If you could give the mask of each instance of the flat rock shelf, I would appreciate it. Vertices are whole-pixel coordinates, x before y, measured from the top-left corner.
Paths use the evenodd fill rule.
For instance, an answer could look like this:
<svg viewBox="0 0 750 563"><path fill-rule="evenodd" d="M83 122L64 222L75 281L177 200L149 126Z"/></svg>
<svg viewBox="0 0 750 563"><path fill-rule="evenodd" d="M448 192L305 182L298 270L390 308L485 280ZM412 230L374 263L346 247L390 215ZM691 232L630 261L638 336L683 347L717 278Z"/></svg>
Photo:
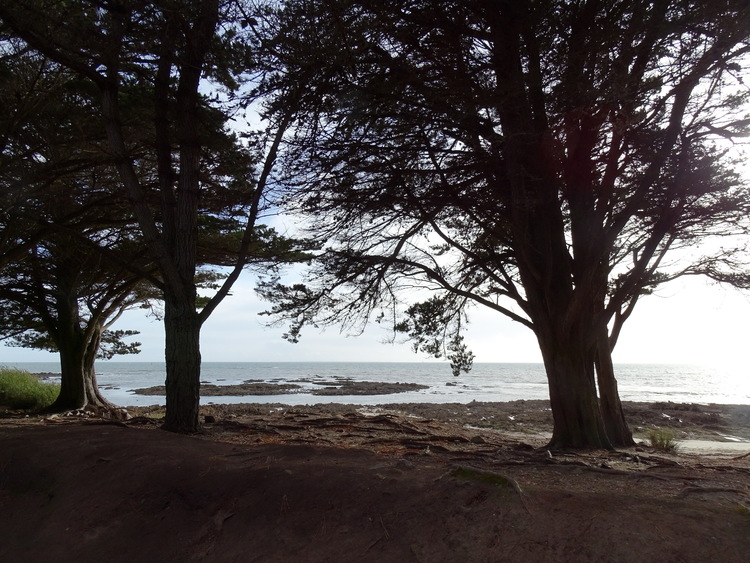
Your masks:
<svg viewBox="0 0 750 563"><path fill-rule="evenodd" d="M298 380L298 383L280 383L252 381L231 385L219 385L207 383L201 383L201 396L261 396L306 393L318 396L380 395L385 395L427 389L428 386L413 383L356 381L348 379L337 379L332 381L306 380ZM133 390L134 394L145 395L165 395L165 386L153 386ZM313 384L312 388L301 385L299 383L308 383Z"/></svg>

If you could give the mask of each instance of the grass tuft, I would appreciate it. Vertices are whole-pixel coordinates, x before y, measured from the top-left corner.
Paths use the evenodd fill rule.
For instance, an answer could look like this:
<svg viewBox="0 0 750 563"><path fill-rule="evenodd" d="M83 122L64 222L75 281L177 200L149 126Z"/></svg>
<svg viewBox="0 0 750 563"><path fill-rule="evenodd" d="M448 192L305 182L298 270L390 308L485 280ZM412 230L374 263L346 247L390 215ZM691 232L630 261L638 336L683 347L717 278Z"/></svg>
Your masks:
<svg viewBox="0 0 750 563"><path fill-rule="evenodd" d="M42 409L52 404L59 394L60 385L45 383L26 371L4 367L0 367L0 405L20 410Z"/></svg>
<svg viewBox="0 0 750 563"><path fill-rule="evenodd" d="M671 430L659 428L649 430L648 437L651 447L661 451L675 453L678 447L675 434Z"/></svg>

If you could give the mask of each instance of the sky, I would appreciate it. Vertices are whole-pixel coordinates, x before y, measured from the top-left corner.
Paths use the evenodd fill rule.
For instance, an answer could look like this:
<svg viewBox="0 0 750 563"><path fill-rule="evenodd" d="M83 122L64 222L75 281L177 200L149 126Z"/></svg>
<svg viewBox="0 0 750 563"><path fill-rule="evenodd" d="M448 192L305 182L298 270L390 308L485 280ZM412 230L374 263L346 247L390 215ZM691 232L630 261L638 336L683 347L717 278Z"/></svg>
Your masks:
<svg viewBox="0 0 750 563"><path fill-rule="evenodd" d="M625 325L613 354L614 363L631 363L696 364L740 369L745 374L750 363L750 293L710 283L701 278L688 277L660 286L653 295L642 297ZM368 362L414 362L437 361L422 354L415 354L407 342L386 343L392 334L374 322L361 336L343 334L333 326L322 330L306 327L298 344L291 344L282 338L285 327L267 327L268 318L257 315L268 307L253 291L256 281L250 272L245 272L228 296L204 325L201 336L202 359L206 362L311 362L315 361ZM542 359L535 337L529 329L495 312L476 307L470 311L466 342L475 355L475 362L541 363ZM112 328L137 330L141 332L135 339L142 343L140 355L117 356L113 361L164 362L164 336L162 323L146 316L143 310L137 309L126 313ZM26 362L58 362L57 355L49 352L4 346L0 341L0 367ZM277 217L266 222L283 233L289 229L283 218ZM750 158L744 146L734 147ZM750 177L750 166L743 172Z"/></svg>
<svg viewBox="0 0 750 563"><path fill-rule="evenodd" d="M614 354L615 363L680 363L733 366L750 364L750 293L708 284L698 278L687 278L664 285L653 295L642 298L633 315L626 323ZM253 290L255 280L249 272L240 279L231 296L224 301L204 326L201 341L203 361L264 362L301 361L410 362L431 360L423 354L415 354L408 343L384 343L390 334L375 322L361 337L342 334L334 327L322 330L307 328L298 344L291 344L282 339L283 327L266 327L267 318L258 316L268 305L257 297ZM467 342L476 355L475 362L542 362L536 341L530 330L492 311L475 308L470 313ZM113 328L140 330L141 334L136 339L143 343L140 355L116 357L115 361L163 361L164 340L162 323L146 317L142 309L127 312ZM0 348L0 365L8 366L24 362L57 362L57 356L51 353L4 346Z"/></svg>

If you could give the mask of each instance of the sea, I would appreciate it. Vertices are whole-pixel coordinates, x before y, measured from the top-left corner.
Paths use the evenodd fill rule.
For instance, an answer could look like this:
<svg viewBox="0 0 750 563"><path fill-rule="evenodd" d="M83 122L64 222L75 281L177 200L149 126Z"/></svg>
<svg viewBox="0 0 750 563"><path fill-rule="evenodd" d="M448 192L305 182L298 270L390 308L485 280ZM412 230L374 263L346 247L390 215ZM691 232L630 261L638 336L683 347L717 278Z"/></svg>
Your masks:
<svg viewBox="0 0 750 563"><path fill-rule="evenodd" d="M447 364L436 362L384 363L313 362L203 362L201 382L219 385L239 384L244 382L293 383L301 386L299 393L281 395L215 396L202 396L201 403L260 403L303 404L336 403L368 405L415 402L438 403L548 399L548 389L543 365L531 363L476 363L470 373L454 377ZM620 364L615 367L622 401L695 403L750 404L750 368L746 366L713 366L658 364ZM96 364L97 380L103 395L113 403L123 406L144 406L165 403L165 396L134 394L133 389L164 385L165 369L163 362L127 362L103 361ZM310 392L321 385L334 385L343 379L362 381L414 383L426 385L426 389L386 395L358 395L324 396L314 395ZM4 365L34 373L59 374L59 366L56 362L22 363Z"/></svg>

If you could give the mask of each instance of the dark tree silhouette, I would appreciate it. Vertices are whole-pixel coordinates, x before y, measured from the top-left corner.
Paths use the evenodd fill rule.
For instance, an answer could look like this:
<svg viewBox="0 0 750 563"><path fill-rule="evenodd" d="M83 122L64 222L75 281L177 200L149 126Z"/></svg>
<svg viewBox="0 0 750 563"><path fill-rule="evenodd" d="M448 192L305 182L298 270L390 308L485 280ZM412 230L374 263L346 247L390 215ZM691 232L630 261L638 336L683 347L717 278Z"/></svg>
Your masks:
<svg viewBox="0 0 750 563"><path fill-rule="evenodd" d="M276 304L271 312L292 322L292 340L306 322L363 322L380 311L420 344L443 336L419 315L426 310L444 326L461 365L468 357L458 337L469 304L490 308L533 330L538 340L548 378L554 425L551 448L602 448L633 443L621 409L610 353L637 300L656 285L680 275L699 274L747 287L746 255L730 241L748 231L748 189L732 170L724 141L748 133L747 90L740 77L750 49L750 6L742 0L711 3L684 0L584 2L556 1L330 1L291 1L267 21L279 39L268 46L268 56L282 69L268 85L289 91L295 77L306 76L301 123L290 142L287 164L290 208L309 217L310 230L327 246L304 286L285 287L270 281L263 290ZM427 308L412 308L402 318L400 304L415 286L437 292ZM281 112L287 103L282 93L276 103Z"/></svg>
<svg viewBox="0 0 750 563"><path fill-rule="evenodd" d="M293 106L247 146L227 132L227 119L236 112L246 109L253 97L240 100L237 93L245 78L254 72L249 44L241 31L252 24L239 2L171 0L124 2L75 1L62 3L41 1L0 4L2 24L30 47L76 74L98 93L99 103L94 110L106 132L111 160L119 174L122 196L128 200L156 272L150 279L162 293L165 334L167 412L164 429L194 433L199 427L200 327L225 297L245 266L262 260L271 270L277 263L299 258L292 244L259 225L263 210L266 186L282 136L291 119ZM229 272L209 300L199 300L198 291L201 244L208 225L232 228L224 233L225 246L216 254L219 264L230 264ZM150 139L155 166L144 171L136 150L143 138ZM140 129L132 129L134 114Z"/></svg>
<svg viewBox="0 0 750 563"><path fill-rule="evenodd" d="M126 202L117 197L117 178L102 147L106 144L100 122L89 115L92 99L75 75L24 48L19 42L4 42L0 72L4 78L0 86L2 109L0 116L0 235L0 336L15 345L44 349L59 353L61 370L61 390L50 411L58 411L90 407L112 407L98 391L94 367L96 357L138 352L138 343L127 344L122 340L135 332L107 330L126 308L147 304L157 296L143 277L148 268ZM129 269L129 263L139 262L141 274Z"/></svg>

